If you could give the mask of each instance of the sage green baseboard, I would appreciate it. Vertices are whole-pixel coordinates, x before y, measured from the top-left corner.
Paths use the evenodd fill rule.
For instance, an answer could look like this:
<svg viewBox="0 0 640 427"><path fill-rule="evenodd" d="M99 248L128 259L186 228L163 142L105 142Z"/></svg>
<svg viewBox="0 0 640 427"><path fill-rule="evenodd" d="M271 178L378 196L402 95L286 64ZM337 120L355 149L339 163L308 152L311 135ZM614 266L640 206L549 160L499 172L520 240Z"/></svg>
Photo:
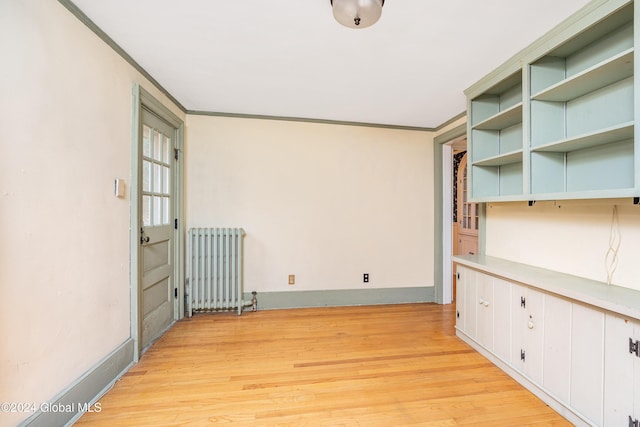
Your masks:
<svg viewBox="0 0 640 427"><path fill-rule="evenodd" d="M84 412L85 408L91 407L130 367L133 363L134 343L130 337L110 354L79 378L65 390L48 402L43 404L40 410L24 421L18 426L44 427L69 425L76 421ZM93 410L99 410L99 406L93 406Z"/></svg>
<svg viewBox="0 0 640 427"><path fill-rule="evenodd" d="M305 291L267 292L257 292L258 310L263 310L293 308L303 308L333 306L348 306L394 304L428 302L435 302L435 296L434 287L411 287L407 288L385 288L363 289L333 290ZM250 293L245 293L245 301L250 301L252 296Z"/></svg>

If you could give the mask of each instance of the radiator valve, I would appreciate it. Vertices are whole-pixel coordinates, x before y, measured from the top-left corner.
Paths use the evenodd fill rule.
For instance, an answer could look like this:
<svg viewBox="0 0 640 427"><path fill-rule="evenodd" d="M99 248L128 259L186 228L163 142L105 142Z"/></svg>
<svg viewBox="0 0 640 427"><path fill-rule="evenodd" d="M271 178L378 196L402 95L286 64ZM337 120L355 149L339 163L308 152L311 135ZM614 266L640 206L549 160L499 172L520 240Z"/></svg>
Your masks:
<svg viewBox="0 0 640 427"><path fill-rule="evenodd" d="M253 295L251 300L252 306L252 311L257 311L257 293L256 291L252 291L252 295Z"/></svg>

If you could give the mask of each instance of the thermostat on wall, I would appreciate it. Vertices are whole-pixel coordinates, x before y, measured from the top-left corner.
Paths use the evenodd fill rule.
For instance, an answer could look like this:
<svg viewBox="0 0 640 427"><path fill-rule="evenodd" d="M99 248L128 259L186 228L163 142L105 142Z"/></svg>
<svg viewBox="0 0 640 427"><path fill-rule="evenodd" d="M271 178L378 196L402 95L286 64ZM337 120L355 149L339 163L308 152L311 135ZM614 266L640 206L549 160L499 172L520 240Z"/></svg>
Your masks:
<svg viewBox="0 0 640 427"><path fill-rule="evenodd" d="M123 180L121 179L115 179L114 184L114 192L115 196L119 198L123 198L125 195L125 184Z"/></svg>

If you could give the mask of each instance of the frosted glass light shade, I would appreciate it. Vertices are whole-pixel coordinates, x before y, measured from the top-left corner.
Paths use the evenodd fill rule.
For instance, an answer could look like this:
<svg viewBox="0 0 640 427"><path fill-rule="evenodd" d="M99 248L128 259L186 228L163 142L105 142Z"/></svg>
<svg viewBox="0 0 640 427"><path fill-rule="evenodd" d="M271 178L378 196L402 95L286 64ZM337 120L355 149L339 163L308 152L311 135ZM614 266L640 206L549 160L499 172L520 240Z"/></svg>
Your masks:
<svg viewBox="0 0 640 427"><path fill-rule="evenodd" d="M333 10L333 14L336 20L341 24L347 27L357 29L369 27L378 21L380 17L384 0L331 0Z"/></svg>

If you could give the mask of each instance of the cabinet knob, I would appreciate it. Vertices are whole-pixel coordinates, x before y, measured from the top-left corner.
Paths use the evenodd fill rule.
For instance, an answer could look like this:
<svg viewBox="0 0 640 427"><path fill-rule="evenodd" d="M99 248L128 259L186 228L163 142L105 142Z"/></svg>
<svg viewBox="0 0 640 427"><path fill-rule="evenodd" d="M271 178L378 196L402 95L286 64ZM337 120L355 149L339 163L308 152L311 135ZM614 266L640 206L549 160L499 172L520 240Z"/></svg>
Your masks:
<svg viewBox="0 0 640 427"><path fill-rule="evenodd" d="M487 307L489 306L489 302L488 301L484 301L484 306Z"/></svg>
<svg viewBox="0 0 640 427"><path fill-rule="evenodd" d="M533 329L535 325L534 326L534 322L532 316L530 316L530 318L528 322L528 327L529 329Z"/></svg>

